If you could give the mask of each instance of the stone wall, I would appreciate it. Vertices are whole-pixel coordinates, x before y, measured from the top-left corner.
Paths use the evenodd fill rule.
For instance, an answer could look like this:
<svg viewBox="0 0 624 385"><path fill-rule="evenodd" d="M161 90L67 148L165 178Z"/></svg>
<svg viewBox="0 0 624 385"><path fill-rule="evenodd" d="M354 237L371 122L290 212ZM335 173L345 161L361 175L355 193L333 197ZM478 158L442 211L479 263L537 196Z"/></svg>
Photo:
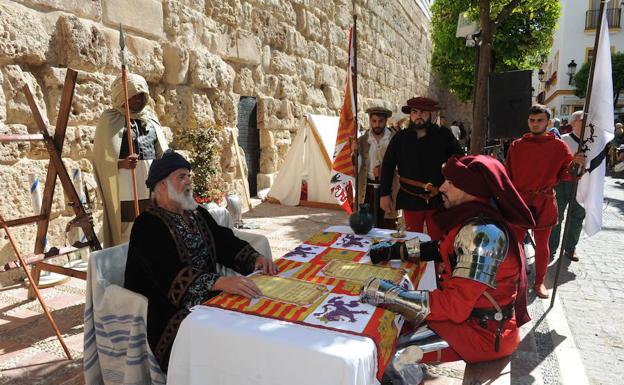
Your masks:
<svg viewBox="0 0 624 385"><path fill-rule="evenodd" d="M236 133L237 105L240 95L257 97L261 152L260 161L259 188L268 187L279 169L305 113L337 115L342 101L348 56L348 29L351 23L351 0L132 0L0 0L0 133L36 133L36 127L20 88L24 81L30 84L42 112L54 128L66 66L79 71L63 156L67 169L81 168L96 208L96 231L101 227L101 204L97 195L91 160L95 126L102 111L110 107L110 83L119 74L118 27L121 22L127 32L129 69L144 76L149 83L153 106L173 142L177 131L215 125L224 127L221 165L225 181L241 189L241 175L236 171L231 132ZM428 20L415 1L407 0L357 0L360 111L374 104L383 104L396 112L408 97L428 92L430 88L430 41ZM40 143L0 144L0 212L8 219L33 215L29 192L29 175L45 176L47 154ZM65 245L64 225L71 219L71 211L58 183L54 202L49 244ZM14 228L13 232L24 254L33 251L35 225ZM0 241L0 264L15 258L4 236ZM19 277L19 272L0 274L0 283ZM367 126L366 115L360 112L360 121Z"/></svg>

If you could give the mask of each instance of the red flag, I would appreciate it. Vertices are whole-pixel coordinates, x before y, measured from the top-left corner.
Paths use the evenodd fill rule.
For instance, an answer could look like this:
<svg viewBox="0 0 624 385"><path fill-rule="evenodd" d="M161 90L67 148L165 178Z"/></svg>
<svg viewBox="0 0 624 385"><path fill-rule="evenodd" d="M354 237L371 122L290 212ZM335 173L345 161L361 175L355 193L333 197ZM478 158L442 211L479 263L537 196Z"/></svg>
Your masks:
<svg viewBox="0 0 624 385"><path fill-rule="evenodd" d="M348 197L353 196L353 192L355 180L355 170L352 159L351 152L350 138L355 138L356 128L356 107L355 103L356 97L356 77L354 49L355 35L352 27L349 34L349 61L346 80L345 95L342 107L340 111L339 124L333 158L330 186L332 194L349 215L352 211Z"/></svg>

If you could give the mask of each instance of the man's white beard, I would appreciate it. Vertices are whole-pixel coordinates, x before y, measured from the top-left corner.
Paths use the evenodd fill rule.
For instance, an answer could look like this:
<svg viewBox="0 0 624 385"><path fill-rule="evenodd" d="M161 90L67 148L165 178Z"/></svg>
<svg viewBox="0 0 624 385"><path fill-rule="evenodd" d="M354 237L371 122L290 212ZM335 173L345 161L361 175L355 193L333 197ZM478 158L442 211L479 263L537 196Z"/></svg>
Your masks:
<svg viewBox="0 0 624 385"><path fill-rule="evenodd" d="M198 207L198 203L194 200L192 187L185 188L183 192L177 192L174 188L171 183L167 183L167 189L170 200L171 199L177 203L181 206L183 210L194 210Z"/></svg>

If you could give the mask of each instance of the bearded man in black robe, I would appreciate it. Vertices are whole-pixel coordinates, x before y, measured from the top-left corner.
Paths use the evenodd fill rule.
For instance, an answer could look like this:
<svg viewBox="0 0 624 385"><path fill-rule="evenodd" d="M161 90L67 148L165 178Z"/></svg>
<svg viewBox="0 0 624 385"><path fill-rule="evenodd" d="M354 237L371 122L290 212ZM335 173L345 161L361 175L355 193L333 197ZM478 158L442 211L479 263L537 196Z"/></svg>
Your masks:
<svg viewBox="0 0 624 385"><path fill-rule="evenodd" d="M227 273L233 271L246 276L256 270L273 275L277 269L270 259L261 255L246 242L236 237L231 229L217 225L207 210L194 201L189 162L176 152L168 150L161 159L152 162L146 184L153 194L153 201L146 211L140 214L135 221L131 234L125 273L125 287L148 298L147 332L149 345L162 370L166 373L172 345L182 320L190 313L192 307L208 300L222 291L255 299L262 294L253 281L244 276L235 276Z"/></svg>

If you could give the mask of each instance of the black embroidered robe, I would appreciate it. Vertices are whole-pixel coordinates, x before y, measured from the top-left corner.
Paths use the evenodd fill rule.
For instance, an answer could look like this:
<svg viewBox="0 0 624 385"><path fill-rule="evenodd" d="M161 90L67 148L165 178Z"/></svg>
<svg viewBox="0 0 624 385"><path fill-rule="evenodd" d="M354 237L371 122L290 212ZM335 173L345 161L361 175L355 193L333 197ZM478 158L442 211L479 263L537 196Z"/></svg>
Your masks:
<svg viewBox="0 0 624 385"><path fill-rule="evenodd" d="M189 314L192 307L202 303L218 294L212 287L220 275L220 266L225 266L245 276L253 271L256 259L259 255L248 243L236 237L230 228L219 226L205 208L199 207L193 211L185 211L184 217L152 205L136 219L131 234L126 265L124 286L128 289L146 296L148 300L147 332L149 345L157 359L162 370L166 373L172 345L181 322Z"/></svg>

